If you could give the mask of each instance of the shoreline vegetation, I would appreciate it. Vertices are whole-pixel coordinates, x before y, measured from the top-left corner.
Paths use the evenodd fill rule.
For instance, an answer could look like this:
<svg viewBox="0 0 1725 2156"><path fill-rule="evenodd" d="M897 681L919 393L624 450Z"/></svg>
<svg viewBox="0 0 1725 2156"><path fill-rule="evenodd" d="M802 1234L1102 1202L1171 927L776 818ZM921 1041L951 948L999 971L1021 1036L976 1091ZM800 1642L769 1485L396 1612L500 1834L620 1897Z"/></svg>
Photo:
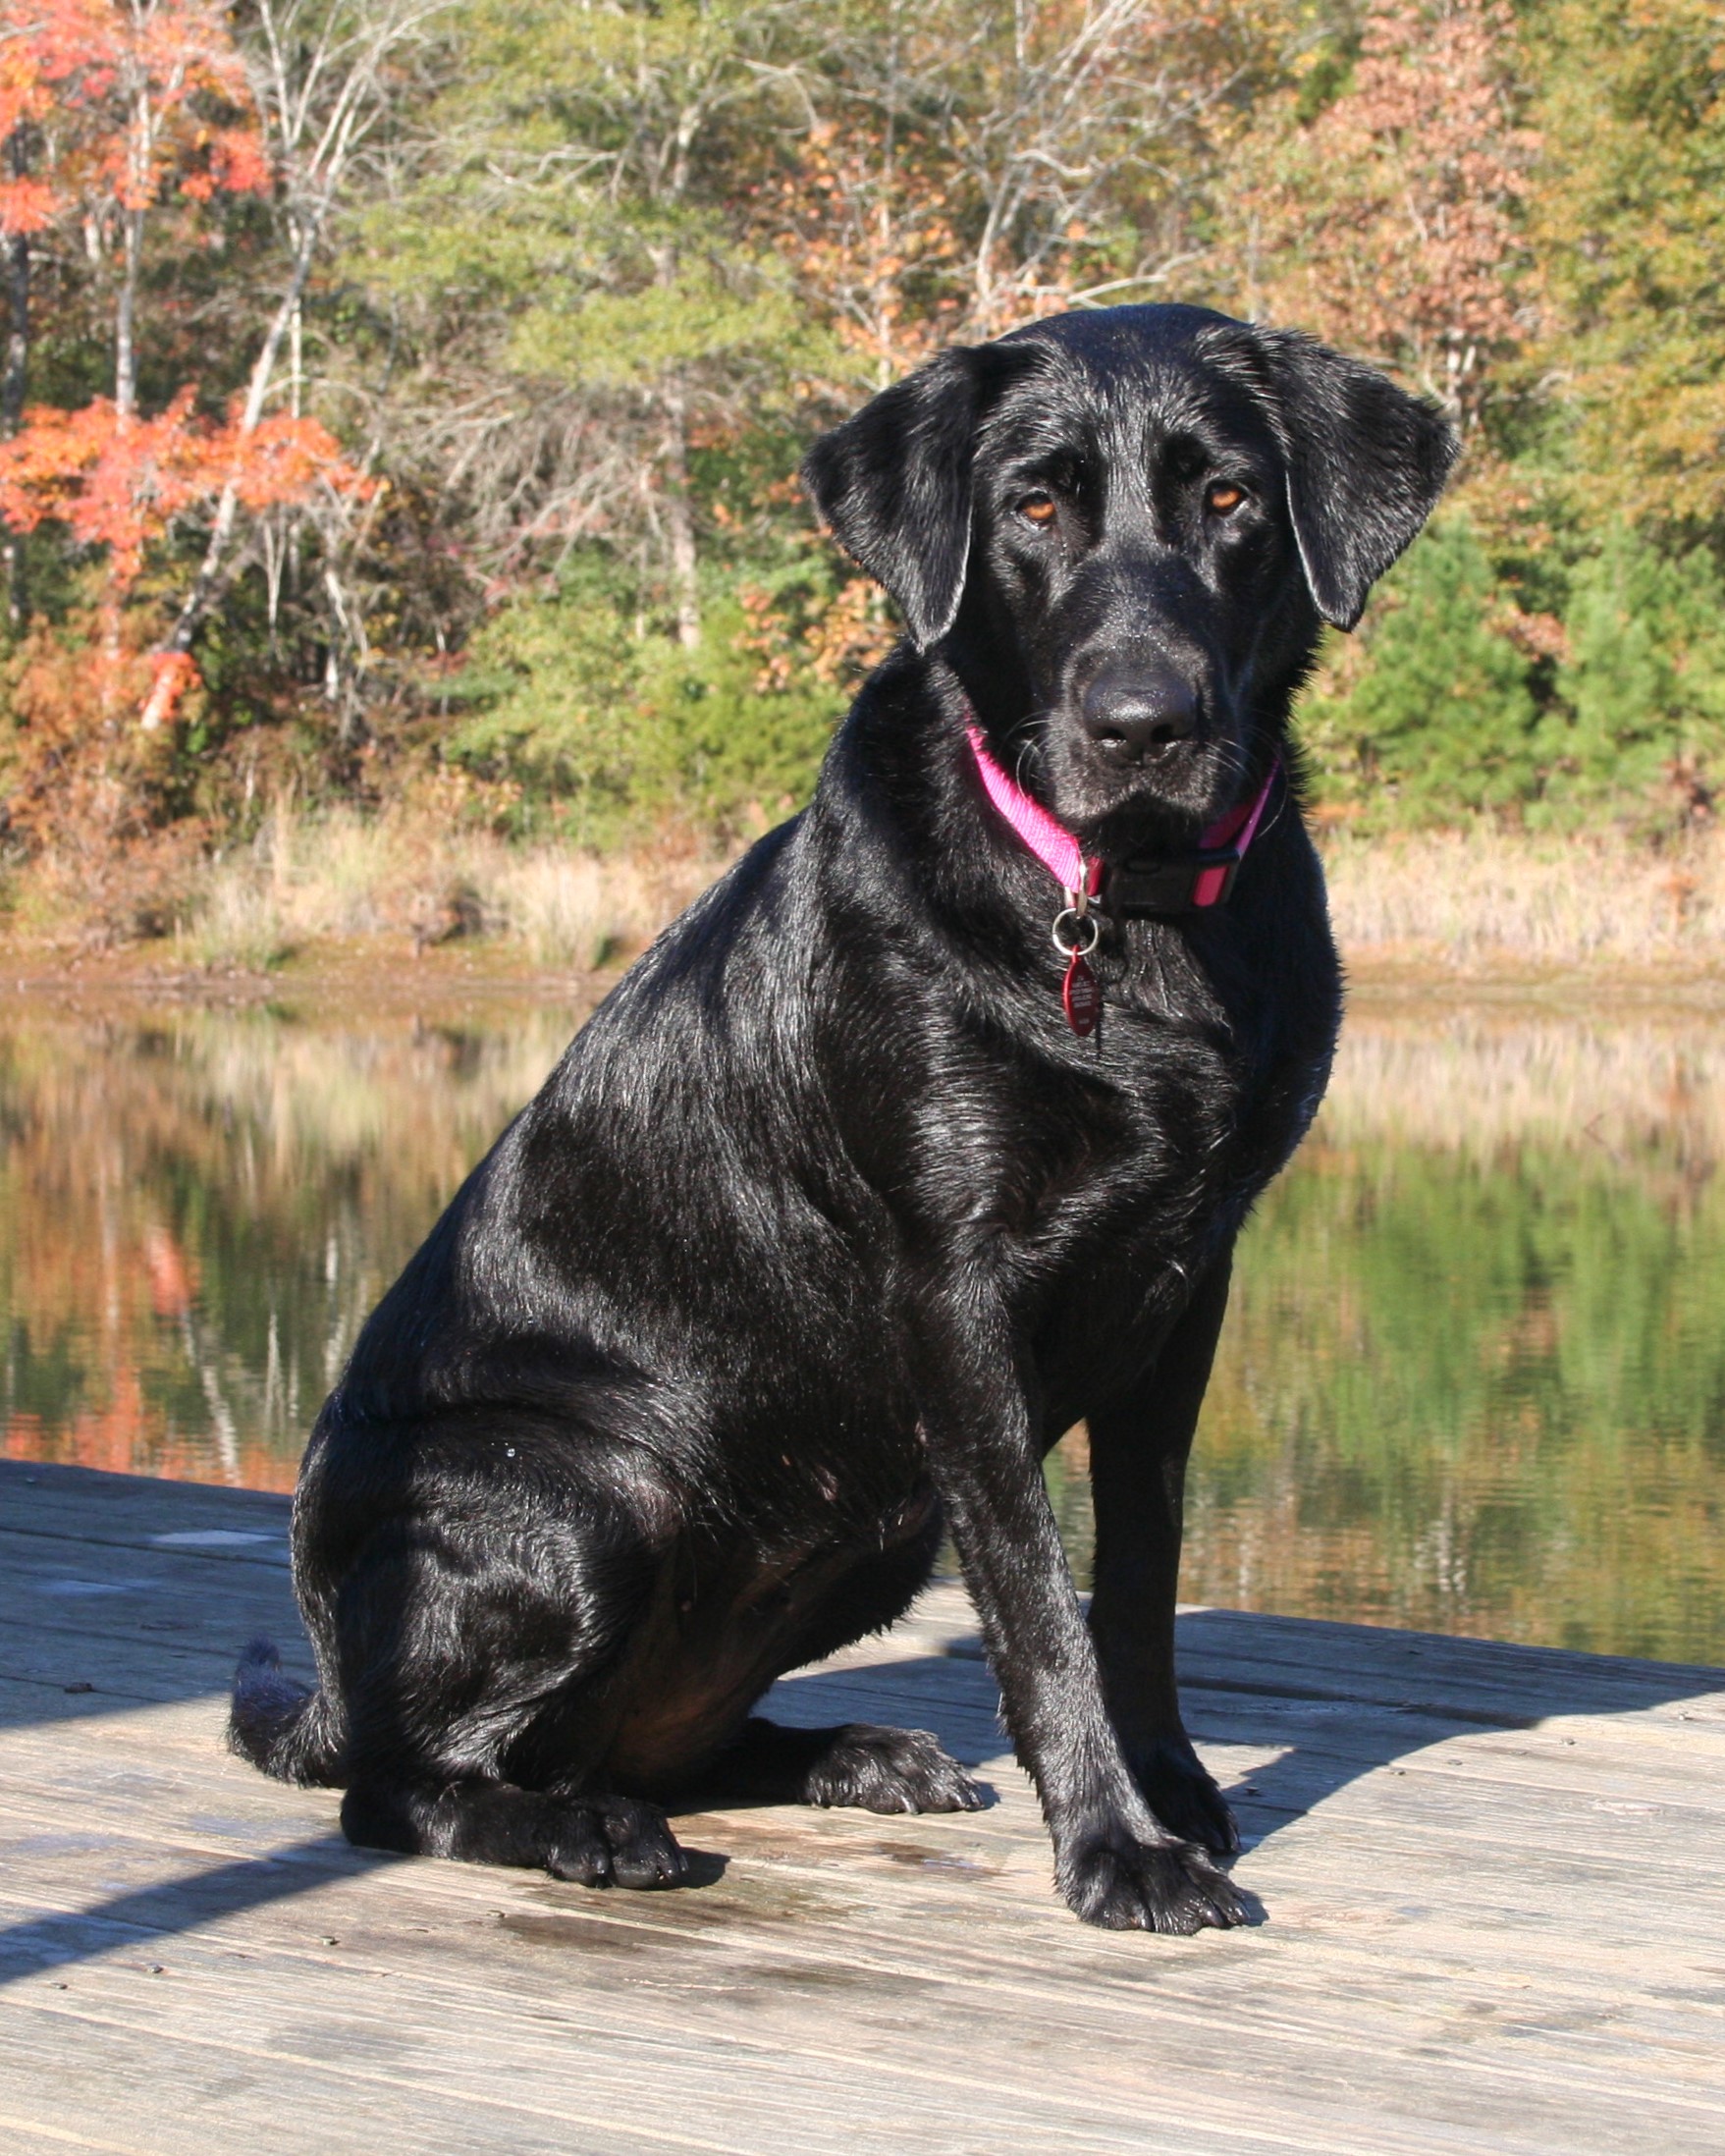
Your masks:
<svg viewBox="0 0 1725 2156"><path fill-rule="evenodd" d="M1356 635L1327 637L1297 720L1344 947L1356 974L1707 974L1725 954L1725 71L1714 0L706 0L698 9L625 0L255 0L244 8L0 0L0 944L17 966L251 979L332 964L337 945L464 971L589 973L641 944L720 865L807 794L837 713L897 633L882 595L815 527L794 476L810 440L918 363L1066 308L1175 300L1319 336L1441 405L1466 446L1440 514L1377 590Z"/></svg>
<svg viewBox="0 0 1725 2156"><path fill-rule="evenodd" d="M435 983L499 988L604 983L630 961L736 856L687 832L605 854L457 828L403 809L370 819L345 809L303 810L282 800L264 819L255 839L207 862L156 862L125 879L92 867L82 880L64 866L16 881L0 944L0 987L81 980L215 995L347 982L362 993L393 983L410 997ZM1526 986L1586 991L1632 984L1725 1007L1725 834L1700 835L1656 850L1612 832L1563 835L1492 830L1365 835L1345 828L1321 831L1335 931L1355 988L1431 993Z"/></svg>

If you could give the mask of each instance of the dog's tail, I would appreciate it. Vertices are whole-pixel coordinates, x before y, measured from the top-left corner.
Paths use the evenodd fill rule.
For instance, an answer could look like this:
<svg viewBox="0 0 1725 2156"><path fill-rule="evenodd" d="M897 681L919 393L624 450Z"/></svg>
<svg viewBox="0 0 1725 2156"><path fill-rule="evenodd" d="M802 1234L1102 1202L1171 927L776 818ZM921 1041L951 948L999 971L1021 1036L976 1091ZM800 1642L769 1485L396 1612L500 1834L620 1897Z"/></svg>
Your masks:
<svg viewBox="0 0 1725 2156"><path fill-rule="evenodd" d="M229 1748L270 1776L295 1784L330 1786L338 1775L339 1736L327 1697L322 1691L308 1689L282 1674L279 1651L266 1638L250 1641L242 1652L234 1681L228 1734Z"/></svg>

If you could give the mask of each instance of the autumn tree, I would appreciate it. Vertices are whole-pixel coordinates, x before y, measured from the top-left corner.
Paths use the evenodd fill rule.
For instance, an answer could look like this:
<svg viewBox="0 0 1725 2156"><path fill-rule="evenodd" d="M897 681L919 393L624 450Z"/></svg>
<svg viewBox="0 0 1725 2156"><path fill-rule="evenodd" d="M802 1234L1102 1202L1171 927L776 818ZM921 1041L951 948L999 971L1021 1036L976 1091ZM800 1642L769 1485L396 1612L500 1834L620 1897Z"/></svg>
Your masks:
<svg viewBox="0 0 1725 2156"><path fill-rule="evenodd" d="M336 0L258 0L248 78L263 143L268 153L283 240L281 282L256 346L243 393L232 403L230 451L220 490L213 498L202 556L157 652L157 687L142 717L146 727L167 716L176 680L187 677L192 643L235 566L235 539L243 513L249 512L270 569L273 621L278 562L297 559L297 549L270 545L281 535L266 512L296 512L293 530L322 508L323 584L329 602L326 685L350 736L356 708L333 660L342 645L363 645L364 633L340 572L349 505L376 492L344 458L326 428L303 412L305 297L317 253L371 136L391 111L404 57L446 10L446 0L378 0L355 11ZM281 446L291 436L301 452L302 469L294 477ZM287 411L271 415L270 404L285 386Z"/></svg>
<svg viewBox="0 0 1725 2156"><path fill-rule="evenodd" d="M1223 280L1244 311L1305 328L1349 350L1375 359L1446 405L1468 435L1478 429L1494 385L1493 365L1515 351L1536 326L1536 290L1523 217L1538 138L1522 122L1514 66L1514 23L1506 0L1371 0L1351 67L1336 71L1332 44L1311 46L1296 64L1296 76L1245 143L1224 208ZM1321 63L1340 87L1328 98L1310 98L1311 80Z"/></svg>
<svg viewBox="0 0 1725 2156"><path fill-rule="evenodd" d="M359 18L328 0L260 0L248 50L237 43L228 9L191 0L56 0L36 8L6 0L0 127L29 144L28 171L0 186L0 221L52 243L86 269L84 310L107 318L112 355L107 390L81 402L31 405L0 446L0 514L13 538L51 526L85 557L95 577L93 668L76 655L81 616L40 625L15 673L11 830L43 838L75 817L66 775L85 771L84 808L105 830L137 808L134 728L148 737L166 728L199 675L193 646L215 601L280 513L339 523L370 486L321 420L278 396L285 345L296 352L309 268L355 147L378 113L382 60L429 9L388 5ZM167 261L197 263L218 249L237 253L264 290L224 323L233 333L206 380L184 373L197 358L186 329L188 276L164 277ZM268 295L271 227L285 239L279 290ZM255 333L255 297L267 300Z"/></svg>
<svg viewBox="0 0 1725 2156"><path fill-rule="evenodd" d="M1535 202L1534 230L1544 266L1550 317L1538 355L1562 410L1575 424L1564 454L1576 512L1587 522L1623 514L1662 532L1725 543L1725 27L1715 0L1557 0L1536 14L1531 37L1541 88L1536 113L1547 150Z"/></svg>
<svg viewBox="0 0 1725 2156"><path fill-rule="evenodd" d="M1054 308L1166 295L1198 258L1196 213L1241 110L1271 77L1283 29L1273 9L1236 0L950 0L930 8L880 0L846 17L811 78L815 174L839 144L846 171L818 209L836 237L844 231L861 278L844 275L844 252L829 253L817 291L856 323L924 322L917 357L932 336L991 337ZM871 339L887 363L898 358L879 329Z"/></svg>
<svg viewBox="0 0 1725 2156"><path fill-rule="evenodd" d="M272 429L257 458L247 457L257 420L223 423L197 412L195 385L177 388L163 412L147 417L139 408L139 304L147 224L154 215L171 224L173 244L196 246L200 209L219 194L266 194L273 181L243 61L229 34L225 11L187 0L134 0L120 7L80 0L32 11L26 0L7 0L5 27L12 63L11 108L0 108L0 127L34 127L44 142L41 172L0 189L0 219L35 232L59 217L77 220L111 291L112 391L72 411L43 404L27 413L0 452L0 514L15 533L54 518L79 544L106 549L101 653L110 676L121 659L120 611L142 570L145 550L192 507L242 484L255 501L304 490L310 469L342 470L337 446L322 428ZM164 653L143 723L158 725L189 674L182 652Z"/></svg>
<svg viewBox="0 0 1725 2156"><path fill-rule="evenodd" d="M462 12L448 87L422 117L424 155L408 186L376 218L357 268L390 303L444 388L427 410L424 373L413 380L419 453L444 456L443 488L467 508L488 570L515 575L600 534L663 580L681 643L699 643L702 603L689 458L697 440L735 429L779 392L799 334L786 266L755 243L738 207L761 133L782 124L785 68L802 13L784 0L679 0L674 5L516 6L489 0Z"/></svg>

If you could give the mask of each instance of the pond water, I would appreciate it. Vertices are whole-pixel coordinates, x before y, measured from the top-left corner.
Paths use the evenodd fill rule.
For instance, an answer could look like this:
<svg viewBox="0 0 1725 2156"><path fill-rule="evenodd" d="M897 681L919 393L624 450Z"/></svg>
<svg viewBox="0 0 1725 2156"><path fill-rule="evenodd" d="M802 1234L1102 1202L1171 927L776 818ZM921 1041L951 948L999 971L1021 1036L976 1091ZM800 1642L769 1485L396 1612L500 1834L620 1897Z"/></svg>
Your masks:
<svg viewBox="0 0 1725 2156"><path fill-rule="evenodd" d="M1352 1013L1333 1090L1311 1141L1249 1227L1191 1479L1184 1592L1189 1599L1683 1659L1725 1661L1725 1022L1629 1013L1511 1020L1488 1009L1362 1002ZM0 1439L8 1456L290 1488L306 1428L368 1311L466 1170L556 1059L576 1009L481 1004L444 1021L390 1011L310 1019L288 1010L65 1008L11 997L0 1002L0 1301L6 1323ZM1051 1462L1051 1486L1080 1574L1090 1541L1081 1431Z"/></svg>

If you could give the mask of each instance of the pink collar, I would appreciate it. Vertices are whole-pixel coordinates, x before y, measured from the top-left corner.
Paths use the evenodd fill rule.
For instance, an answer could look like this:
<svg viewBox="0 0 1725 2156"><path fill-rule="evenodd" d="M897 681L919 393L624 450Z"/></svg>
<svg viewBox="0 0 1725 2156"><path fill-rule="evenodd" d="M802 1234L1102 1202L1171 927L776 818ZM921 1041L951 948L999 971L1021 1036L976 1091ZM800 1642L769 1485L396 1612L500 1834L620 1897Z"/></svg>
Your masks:
<svg viewBox="0 0 1725 2156"><path fill-rule="evenodd" d="M992 802L1028 848L1072 898L1097 895L1102 890L1103 859L1086 859L1075 836L1019 786L994 757L978 725L968 720L967 734L981 781ZM1191 870L1179 899L1139 907L1128 901L1123 911L1167 912L1213 906L1227 895L1235 869L1255 838L1281 764L1276 757L1254 800L1224 814L1201 834L1197 855L1184 862L1158 865L1165 890L1169 871ZM1128 863L1122 881L1143 880L1144 866ZM1204 858L1212 854L1225 855L1220 861Z"/></svg>
<svg viewBox="0 0 1725 2156"><path fill-rule="evenodd" d="M1030 850L1069 895L1097 892L1104 864L1100 858L1087 861L1075 837L1013 781L994 757L979 727L972 721L967 722L967 734L981 780L992 802Z"/></svg>

